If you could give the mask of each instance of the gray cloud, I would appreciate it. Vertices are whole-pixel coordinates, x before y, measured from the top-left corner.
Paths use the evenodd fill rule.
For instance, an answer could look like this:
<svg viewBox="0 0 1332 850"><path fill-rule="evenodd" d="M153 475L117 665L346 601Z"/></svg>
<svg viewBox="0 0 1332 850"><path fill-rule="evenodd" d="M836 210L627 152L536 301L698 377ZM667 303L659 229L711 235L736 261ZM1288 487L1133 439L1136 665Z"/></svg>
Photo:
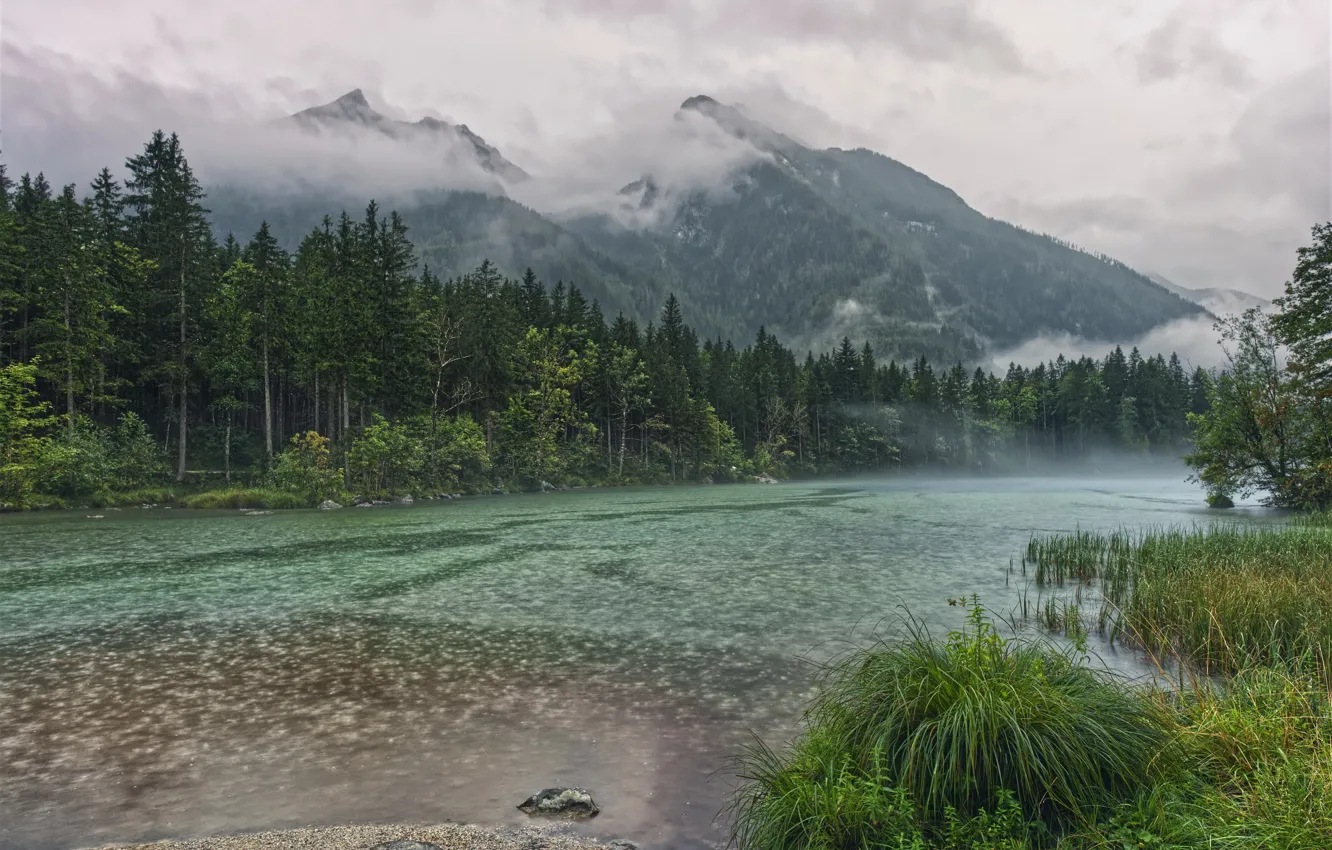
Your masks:
<svg viewBox="0 0 1332 850"><path fill-rule="evenodd" d="M831 2L824 0L676 0L536 0L549 14L568 14L660 25L691 40L720 37L734 44L765 38L803 43L826 42L842 46L887 48L917 61L965 62L994 71L1019 72L1027 66L1008 33L979 10L974 0L880 0L871 3Z"/></svg>
<svg viewBox="0 0 1332 850"><path fill-rule="evenodd" d="M1247 59L1223 43L1216 33L1199 25L1192 25L1181 15L1175 14L1155 28L1147 36L1137 54L1138 77L1146 83L1172 80L1189 73L1201 73L1209 75L1226 87L1242 88L1251 81Z"/></svg>

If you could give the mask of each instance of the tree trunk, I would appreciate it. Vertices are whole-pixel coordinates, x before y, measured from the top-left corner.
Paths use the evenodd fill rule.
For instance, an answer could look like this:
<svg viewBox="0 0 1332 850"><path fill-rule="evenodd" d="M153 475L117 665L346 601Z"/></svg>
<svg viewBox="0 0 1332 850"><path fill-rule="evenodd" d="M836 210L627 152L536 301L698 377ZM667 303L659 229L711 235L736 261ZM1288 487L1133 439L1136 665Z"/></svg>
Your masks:
<svg viewBox="0 0 1332 850"><path fill-rule="evenodd" d="M621 427L619 451L618 473L621 480L623 477L623 468L627 445L627 417L628 411L627 407L622 409L621 422Z"/></svg>
<svg viewBox="0 0 1332 850"><path fill-rule="evenodd" d="M66 393L68 428L71 437L73 436L75 424L74 373L74 364L70 312L69 281L67 275L64 299L64 326L66 337Z"/></svg>
<svg viewBox="0 0 1332 850"><path fill-rule="evenodd" d="M319 427L319 374L317 369L314 374L313 400L312 409L312 429L318 433Z"/></svg>
<svg viewBox="0 0 1332 850"><path fill-rule="evenodd" d="M270 469L273 453L273 423L270 378L269 345L267 333L265 333L263 343L264 420L265 444L265 467Z"/></svg>
<svg viewBox="0 0 1332 850"><path fill-rule="evenodd" d="M178 460L177 482L185 479L187 450L187 406L186 335L186 299L184 261L183 255L180 285L180 318L179 335L180 352L179 356L180 390Z"/></svg>
<svg viewBox="0 0 1332 850"><path fill-rule="evenodd" d="M230 464L231 442L231 436L232 426L229 415L225 431L224 452L225 479L229 485L231 481L231 468Z"/></svg>
<svg viewBox="0 0 1332 850"><path fill-rule="evenodd" d="M342 409L341 434L345 438L350 423L349 400L348 378L345 371L342 376Z"/></svg>

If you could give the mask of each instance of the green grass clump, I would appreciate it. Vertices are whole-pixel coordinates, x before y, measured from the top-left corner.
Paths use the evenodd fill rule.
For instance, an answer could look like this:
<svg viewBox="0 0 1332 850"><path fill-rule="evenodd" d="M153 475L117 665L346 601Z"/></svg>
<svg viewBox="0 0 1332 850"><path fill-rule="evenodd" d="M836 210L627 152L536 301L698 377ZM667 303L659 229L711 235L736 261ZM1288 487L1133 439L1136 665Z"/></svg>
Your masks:
<svg viewBox="0 0 1332 850"><path fill-rule="evenodd" d="M1093 823L1178 769L1173 717L1164 701L1081 664L1079 657L1044 643L1000 638L979 605L972 606L967 627L937 642L911 621L905 640L879 643L830 667L820 692L806 716L808 729L785 758L756 745L742 759L742 773L749 781L733 806L735 842L743 849L948 846L954 837L1010 821L1024 825L1018 834L1001 827L1002 847L1027 847L1029 828L1056 834Z"/></svg>
<svg viewBox="0 0 1332 850"><path fill-rule="evenodd" d="M1103 607L1097 622L1112 635L1124 634L1133 642L1159 656L1179 657L1207 673L1231 674L1254 666L1292 666L1332 680L1332 528L1317 517L1278 527L1225 526L1101 534L1088 532L1032 538L1024 562L1040 585L1059 585L1071 580L1100 583Z"/></svg>
<svg viewBox="0 0 1332 850"><path fill-rule="evenodd" d="M292 509L313 507L308 500L300 495L283 490L268 489L233 488L207 491L184 497L182 501L186 508L203 509Z"/></svg>

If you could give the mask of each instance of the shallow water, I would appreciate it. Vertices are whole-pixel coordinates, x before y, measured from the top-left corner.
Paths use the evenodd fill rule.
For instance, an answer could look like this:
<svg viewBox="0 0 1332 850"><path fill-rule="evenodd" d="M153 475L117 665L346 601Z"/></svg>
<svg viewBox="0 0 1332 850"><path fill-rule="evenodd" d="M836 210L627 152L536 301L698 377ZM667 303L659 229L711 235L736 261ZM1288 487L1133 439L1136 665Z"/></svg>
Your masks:
<svg viewBox="0 0 1332 850"><path fill-rule="evenodd" d="M729 787L726 761L752 730L774 740L790 733L808 696L815 662L839 652L906 608L938 630L961 622L947 599L975 593L1000 614L1013 610L1024 581L1008 568L1032 532L1209 521L1200 493L1172 469L1162 479L897 479L842 484L610 490L262 516L155 509L0 517L0 848L75 848L108 842L351 822L422 821L523 822L516 803L544 786L579 785L591 788L604 813L582 828L594 834L631 837L646 847L703 847L723 836L713 821ZM1105 662L1133 674L1143 669L1132 656L1101 647ZM1243 509L1226 518L1273 522L1261 509Z"/></svg>

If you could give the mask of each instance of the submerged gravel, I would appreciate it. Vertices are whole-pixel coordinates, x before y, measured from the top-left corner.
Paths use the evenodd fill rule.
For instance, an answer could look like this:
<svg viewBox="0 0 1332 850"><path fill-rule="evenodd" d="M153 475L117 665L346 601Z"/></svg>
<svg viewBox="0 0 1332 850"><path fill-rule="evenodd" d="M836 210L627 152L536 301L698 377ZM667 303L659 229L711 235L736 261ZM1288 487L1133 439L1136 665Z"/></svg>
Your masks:
<svg viewBox="0 0 1332 850"><path fill-rule="evenodd" d="M444 850L594 850L607 850L623 843L604 844L592 839L562 832L555 828L490 828L471 825L447 824L443 825L356 825L263 832L181 840L167 840L149 843L107 845L99 850L369 850L377 845L398 840L411 840L433 844Z"/></svg>

